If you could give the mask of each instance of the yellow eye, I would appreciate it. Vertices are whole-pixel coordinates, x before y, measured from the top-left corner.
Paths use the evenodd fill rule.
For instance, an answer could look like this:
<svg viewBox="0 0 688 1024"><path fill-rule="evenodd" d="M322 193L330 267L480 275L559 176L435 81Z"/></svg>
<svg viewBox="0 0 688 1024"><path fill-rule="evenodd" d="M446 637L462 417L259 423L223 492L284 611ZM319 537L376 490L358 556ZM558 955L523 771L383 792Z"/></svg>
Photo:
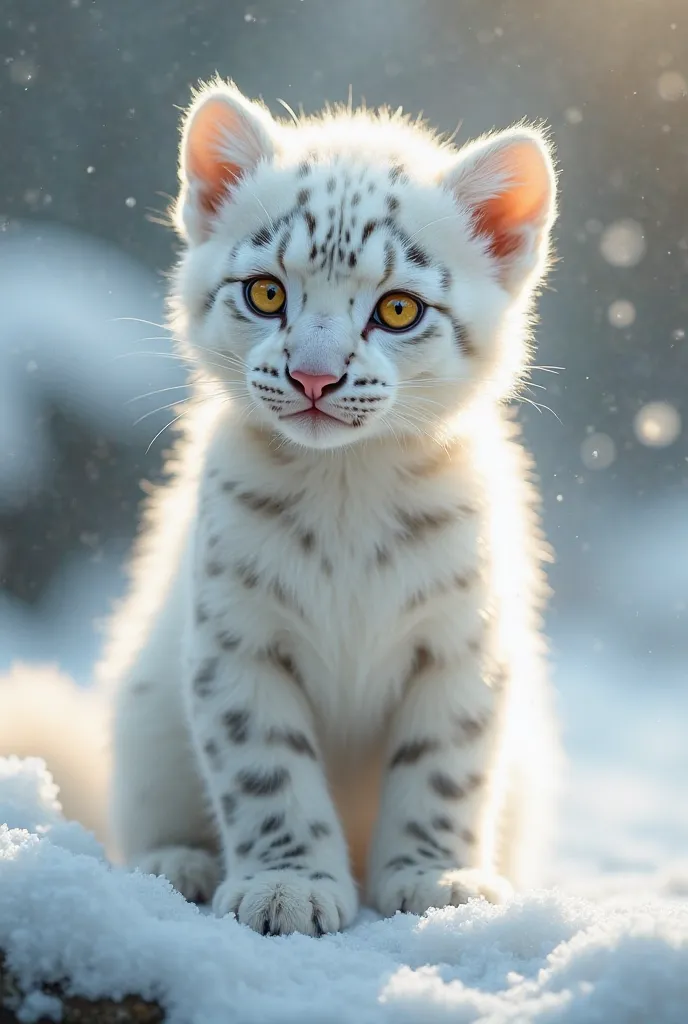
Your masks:
<svg viewBox="0 0 688 1024"><path fill-rule="evenodd" d="M279 314L283 311L286 301L286 293L284 288L277 280L270 278L257 278L247 282L245 292L247 301L256 313L265 316L274 316Z"/></svg>
<svg viewBox="0 0 688 1024"><path fill-rule="evenodd" d="M386 295L378 302L375 312L375 318L383 326L390 330L404 330L414 325L420 318L423 312L423 307L419 300L406 293L400 292L393 292Z"/></svg>

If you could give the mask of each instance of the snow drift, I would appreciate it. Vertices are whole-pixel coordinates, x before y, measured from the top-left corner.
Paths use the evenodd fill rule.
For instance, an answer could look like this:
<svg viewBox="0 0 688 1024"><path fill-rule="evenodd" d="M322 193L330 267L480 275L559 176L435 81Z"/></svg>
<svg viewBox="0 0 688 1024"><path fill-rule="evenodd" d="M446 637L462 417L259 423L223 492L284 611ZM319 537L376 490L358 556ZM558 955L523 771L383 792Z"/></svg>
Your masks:
<svg viewBox="0 0 688 1024"><path fill-rule="evenodd" d="M40 759L0 759L0 830L0 948L7 953L7 965L24 991L23 1020L60 1011L56 999L37 994L41 983L69 978L71 992L93 998L134 993L164 1005L170 1024L338 1022L362 1024L451 1022L462 1024L686 1024L688 1003L688 903L656 898L592 902L554 890L531 892L500 908L476 900L463 907L431 911L422 918L404 914L382 921L366 910L348 932L315 940L304 936L264 938L229 919L216 920L186 902L163 880L109 867L96 840L81 826L62 819L55 786Z"/></svg>

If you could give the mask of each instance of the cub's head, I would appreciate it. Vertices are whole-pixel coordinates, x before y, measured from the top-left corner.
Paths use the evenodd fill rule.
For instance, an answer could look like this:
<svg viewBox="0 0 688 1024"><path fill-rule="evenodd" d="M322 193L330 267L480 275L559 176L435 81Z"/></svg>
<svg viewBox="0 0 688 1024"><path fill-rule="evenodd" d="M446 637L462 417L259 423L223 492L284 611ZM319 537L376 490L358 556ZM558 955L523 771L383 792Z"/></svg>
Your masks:
<svg viewBox="0 0 688 1024"><path fill-rule="evenodd" d="M235 87L218 82L199 92L184 118L176 222L188 245L177 272L176 300L180 331L204 375L241 406L245 418L310 448L334 448L378 435L440 434L449 420L478 393L497 400L510 392L522 376L528 352L525 322L534 288L545 270L555 203L555 179L547 143L539 131L521 127L486 137L458 150L396 115L339 111L292 125L275 121L264 106L247 100Z"/></svg>

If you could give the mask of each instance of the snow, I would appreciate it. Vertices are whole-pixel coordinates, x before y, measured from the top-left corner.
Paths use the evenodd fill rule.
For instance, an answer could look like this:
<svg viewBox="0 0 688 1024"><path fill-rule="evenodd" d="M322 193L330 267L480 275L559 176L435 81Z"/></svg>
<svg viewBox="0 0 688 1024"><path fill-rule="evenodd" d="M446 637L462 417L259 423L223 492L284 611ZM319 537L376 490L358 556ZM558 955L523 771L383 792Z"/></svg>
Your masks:
<svg viewBox="0 0 688 1024"><path fill-rule="evenodd" d="M7 758L0 761L0 844L0 947L27 997L21 1015L27 1021L55 1008L38 995L40 983L70 977L72 991L87 997L121 997L131 992L164 1004L170 1024L330 1022L369 1024L388 1022L509 1024L685 1024L688 1001L688 903L656 895L595 893L595 901L559 890L529 892L498 908L476 900L465 906L382 920L365 910L349 931L317 940L302 936L265 938L229 919L217 920L182 899L164 880L108 866L97 843L80 825L62 822L54 786L40 759Z"/></svg>

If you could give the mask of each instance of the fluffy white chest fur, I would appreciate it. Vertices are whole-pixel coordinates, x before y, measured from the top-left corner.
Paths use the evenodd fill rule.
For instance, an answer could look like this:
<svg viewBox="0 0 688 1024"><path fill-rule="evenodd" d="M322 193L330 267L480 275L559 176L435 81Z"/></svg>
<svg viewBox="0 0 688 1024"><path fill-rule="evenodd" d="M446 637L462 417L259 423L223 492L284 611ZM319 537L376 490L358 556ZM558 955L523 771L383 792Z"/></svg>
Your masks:
<svg viewBox="0 0 688 1024"><path fill-rule="evenodd" d="M542 556L525 460L501 401L523 376L527 353L524 318L546 257L554 190L550 158L539 134L523 129L484 140L458 153L405 121L345 114L287 129L231 88L218 84L198 96L185 122L178 221L188 239L173 298L176 331L197 368L198 410L175 482L157 500L129 600L115 621L106 672L118 678L112 821L116 841L128 862L166 875L190 898L211 898L218 914L232 913L263 933L321 933L347 925L357 908L356 877L384 913L462 902L472 895L501 899L535 867L555 749L538 639Z"/></svg>

